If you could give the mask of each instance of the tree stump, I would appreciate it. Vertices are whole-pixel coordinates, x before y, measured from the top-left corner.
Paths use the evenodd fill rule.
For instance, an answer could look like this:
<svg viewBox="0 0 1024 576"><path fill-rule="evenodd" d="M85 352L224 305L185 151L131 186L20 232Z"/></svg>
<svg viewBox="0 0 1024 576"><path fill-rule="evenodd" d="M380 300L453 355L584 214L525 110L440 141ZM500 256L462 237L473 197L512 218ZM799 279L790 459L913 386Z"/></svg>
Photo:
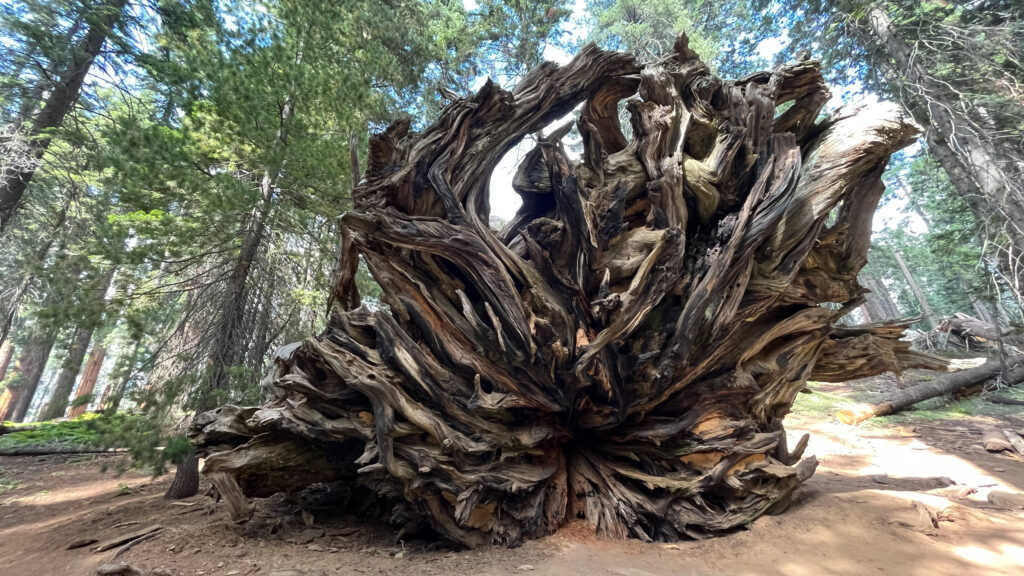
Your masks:
<svg viewBox="0 0 1024 576"><path fill-rule="evenodd" d="M253 513L248 498L332 483L378 501L403 530L428 528L467 547L491 542L509 545L550 533L574 518L584 518L600 535L657 540L706 537L747 524L764 513L783 510L817 465L813 457L800 460L805 441L788 451L782 420L807 379L851 378L910 367L943 367L941 359L909 351L897 324L836 328L835 321L864 300L856 276L865 262L874 211L884 189L880 177L891 153L915 141L919 129L894 105L878 104L817 119L829 95L816 60L799 62L730 82L718 79L680 37L672 56L642 67L630 55L586 46L569 65L542 64L509 92L488 81L474 96L449 102L434 125L415 133L404 119L371 139L367 172L353 193L354 208L342 217L341 261L326 330L319 336L282 349L266 382L267 402L259 408L224 407L197 418L191 438L207 454L204 470L240 522ZM524 157L512 184L524 201L518 215L500 231L489 229L488 180L504 153L577 108L583 158L573 163L561 142L573 125L554 130ZM361 260L381 285L386 310L362 305L354 279ZM618 120L623 99L631 128L626 136Z"/></svg>

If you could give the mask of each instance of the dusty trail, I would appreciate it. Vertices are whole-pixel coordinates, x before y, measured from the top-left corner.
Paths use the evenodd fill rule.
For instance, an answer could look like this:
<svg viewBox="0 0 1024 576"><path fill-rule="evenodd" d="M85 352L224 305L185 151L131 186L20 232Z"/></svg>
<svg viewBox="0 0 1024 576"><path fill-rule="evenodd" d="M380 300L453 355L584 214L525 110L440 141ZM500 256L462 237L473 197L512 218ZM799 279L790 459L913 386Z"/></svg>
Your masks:
<svg viewBox="0 0 1024 576"><path fill-rule="evenodd" d="M672 544L602 541L589 534L585 526L573 525L551 537L512 550L489 548L457 553L429 549L426 542L397 543L386 529L350 519L335 519L306 528L300 518L288 516L286 504L263 501L257 519L242 528L231 525L222 509L208 515L206 498L186 506L169 503L160 498L169 477L154 480L133 471L117 478L99 467L114 464L111 457L70 458L66 456L0 458L0 473L9 487L0 497L0 557L4 576L54 575L91 575L114 551L96 554L87 549L64 550L69 543L82 538L104 539L157 522L165 527L158 537L135 546L120 558L144 570L162 570L169 575L272 575L276 569L294 569L305 575L394 575L447 574L491 576L527 573L550 576L589 575L647 576L881 574L924 576L1024 573L1024 512L997 509L985 499L991 490L1024 492L1024 462L986 453L980 446L980 430L992 422L983 418L919 422L910 426L853 428L837 424L811 423L807 415L791 417L789 427L812 432L809 449L822 463L795 506L783 515L759 519L749 530L713 540ZM928 509L937 516L938 528L931 524Z"/></svg>

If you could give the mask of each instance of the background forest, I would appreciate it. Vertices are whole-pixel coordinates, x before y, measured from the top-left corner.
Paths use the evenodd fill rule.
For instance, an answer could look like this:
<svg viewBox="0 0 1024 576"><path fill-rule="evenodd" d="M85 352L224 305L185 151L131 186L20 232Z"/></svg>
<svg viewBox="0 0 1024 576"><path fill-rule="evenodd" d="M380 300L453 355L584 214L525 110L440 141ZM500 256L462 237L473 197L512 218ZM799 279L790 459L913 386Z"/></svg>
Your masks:
<svg viewBox="0 0 1024 576"><path fill-rule="evenodd" d="M414 118L414 127L430 124L448 99L479 87L487 76L509 86L544 59L565 61L586 42L633 52L647 62L667 52L680 31L722 77L735 78L788 61L820 57L834 93L826 109L882 98L904 105L925 130L920 142L893 162L862 283L873 291L854 319L869 322L919 315L923 329L958 311L1013 330L1024 321L1024 4L1012 1L863 2L859 1L513 0L253 1L3 0L0 4L0 371L0 420L29 421L128 410L135 416L110 420L108 431L132 443L137 456L161 463L184 452L171 449L193 413L225 403L256 403L262 375L275 349L321 330L340 245L337 222L364 167L367 135L402 115ZM510 187L496 178L491 187L492 220L499 223L515 214ZM373 279L361 269L358 288L368 306L378 306Z"/></svg>

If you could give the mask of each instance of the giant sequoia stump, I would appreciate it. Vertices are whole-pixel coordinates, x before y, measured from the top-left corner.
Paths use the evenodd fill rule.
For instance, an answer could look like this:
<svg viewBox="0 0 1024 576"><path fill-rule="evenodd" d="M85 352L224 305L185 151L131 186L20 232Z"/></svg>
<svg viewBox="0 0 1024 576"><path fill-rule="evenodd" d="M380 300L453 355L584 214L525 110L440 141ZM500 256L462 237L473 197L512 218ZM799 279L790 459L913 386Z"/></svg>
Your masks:
<svg viewBox="0 0 1024 576"><path fill-rule="evenodd" d="M800 460L806 438L789 451L781 421L807 379L840 380L910 367L942 367L941 360L909 351L896 325L837 327L835 322L863 299L856 275L865 262L873 213L883 191L880 176L892 152L912 142L919 131L894 106L874 105L816 121L829 94L816 61L799 62L735 81L720 81L689 49L683 36L668 59L642 67L629 55L588 46L566 67L544 63L508 92L489 82L474 96L449 102L436 123L418 134L403 120L371 139L368 169L353 194L354 208L342 217L342 264L333 293L328 327L321 335L281 350L266 383L269 400L260 408L225 407L197 418L192 440L208 453L204 470L240 522L252 515L248 498L325 486L348 493L350 507L376 501L403 530L427 528L466 546L492 542L512 545L553 531L573 518L583 518L603 536L667 540L714 535L784 508L817 465L813 457ZM512 185L524 200L518 215L499 232L489 229L488 179L505 152L578 107L583 161L570 162L561 141L569 126L542 139L522 161ZM360 258L383 288L386 311L363 307L354 280ZM622 101L631 120L627 138L618 120Z"/></svg>

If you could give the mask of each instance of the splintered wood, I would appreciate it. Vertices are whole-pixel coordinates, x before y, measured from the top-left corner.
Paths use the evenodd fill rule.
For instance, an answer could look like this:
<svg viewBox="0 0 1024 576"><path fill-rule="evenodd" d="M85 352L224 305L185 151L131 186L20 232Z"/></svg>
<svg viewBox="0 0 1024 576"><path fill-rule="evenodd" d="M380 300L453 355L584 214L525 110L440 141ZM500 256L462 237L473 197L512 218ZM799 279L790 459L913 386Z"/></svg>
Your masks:
<svg viewBox="0 0 1024 576"><path fill-rule="evenodd" d="M801 456L805 441L789 452L781 422L807 379L845 379L912 367L943 367L941 360L914 352L898 340L903 324L836 328L836 320L863 301L857 273L865 263L873 213L883 192L880 176L892 153L914 141L919 130L892 104L871 105L818 119L829 94L816 61L799 62L732 82L718 79L680 37L670 58L642 67L630 55L587 46L569 65L542 64L508 92L489 82L474 95L449 102L434 125L415 133L406 119L371 138L367 173L353 192L353 208L341 218L341 266L332 292L329 325L321 335L281 351L266 382L268 400L259 408L224 407L197 418L191 438L207 455L203 469L240 522L252 515L251 498L289 491L305 502L329 500L385 517L403 532L429 530L466 546L493 543L512 545L550 533L573 518L584 518L601 535L657 540L706 537L747 524L762 514L784 510L817 463ZM511 185L524 200L518 213L500 232L489 229L489 176L507 152L579 107L579 120L541 138L521 163ZM363 306L354 277L362 261L382 287L385 306ZM571 162L561 140L574 127L582 140L582 159ZM625 133L618 120L623 99L631 130Z"/></svg>

